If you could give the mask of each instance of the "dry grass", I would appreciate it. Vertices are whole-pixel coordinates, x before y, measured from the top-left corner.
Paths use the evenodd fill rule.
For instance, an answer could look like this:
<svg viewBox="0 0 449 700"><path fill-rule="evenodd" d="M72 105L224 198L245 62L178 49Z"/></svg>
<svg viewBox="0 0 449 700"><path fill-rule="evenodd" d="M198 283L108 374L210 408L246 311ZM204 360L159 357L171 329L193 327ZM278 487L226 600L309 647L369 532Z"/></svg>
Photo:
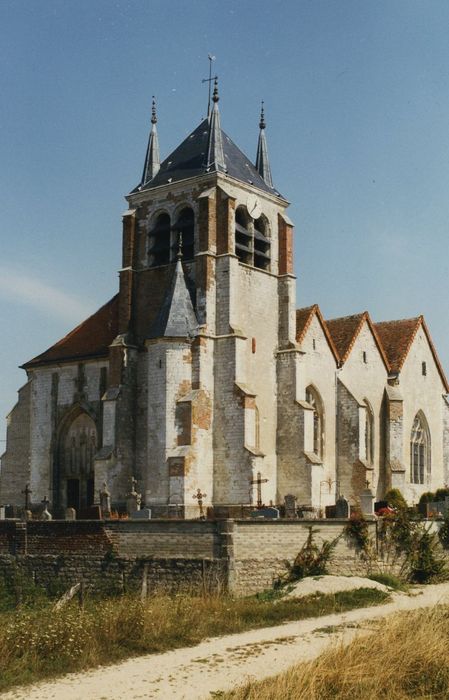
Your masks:
<svg viewBox="0 0 449 700"><path fill-rule="evenodd" d="M332 595L314 596L299 600L261 600L256 598L234 599L224 596L154 595L143 602L134 595L104 600L89 599L82 611L74 601L61 610L55 611L49 602L40 603L38 607L0 614L0 692L15 685L23 684L70 671L82 670L128 657L196 644L206 637L238 632L253 628L275 625L287 620L303 619L385 602L387 595L371 588Z"/></svg>
<svg viewBox="0 0 449 700"><path fill-rule="evenodd" d="M323 654L313 662L299 665L278 676L259 683L251 683L231 693L219 695L225 700L336 700L369 700L383 698L390 700L447 700L449 696L449 606L439 606L429 610L399 614L377 625L378 630L370 635L355 639L347 648L341 645Z"/></svg>

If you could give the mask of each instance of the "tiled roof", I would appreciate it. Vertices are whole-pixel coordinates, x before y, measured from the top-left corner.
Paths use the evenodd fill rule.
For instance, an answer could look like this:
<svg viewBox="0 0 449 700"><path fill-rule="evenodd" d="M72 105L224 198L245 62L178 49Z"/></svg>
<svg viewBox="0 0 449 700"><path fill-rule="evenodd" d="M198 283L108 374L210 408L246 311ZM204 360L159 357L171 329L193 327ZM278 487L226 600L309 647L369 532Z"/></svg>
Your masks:
<svg viewBox="0 0 449 700"><path fill-rule="evenodd" d="M317 303L312 306L296 310L296 343L301 344L305 337L314 316L316 315L321 325L331 350L338 364L340 358L337 349L330 334L324 319Z"/></svg>
<svg viewBox="0 0 449 700"><path fill-rule="evenodd" d="M72 361L107 356L109 346L117 335L118 331L118 294L63 338L43 353L24 364L23 368L28 369L40 365L56 363L62 361Z"/></svg>
<svg viewBox="0 0 449 700"><path fill-rule="evenodd" d="M373 324L367 311L357 314L325 321L331 336L336 347L342 363L346 361L365 322L368 324L383 361L387 370L390 371L390 366L388 358L374 324Z"/></svg>
<svg viewBox="0 0 449 700"><path fill-rule="evenodd" d="M381 322L374 324L377 332L385 349L392 371L400 373L416 335L420 327L422 327L428 341L433 356L444 386L446 391L449 393L449 385L432 340L423 316L422 315L414 318L391 321Z"/></svg>
<svg viewBox="0 0 449 700"><path fill-rule="evenodd" d="M361 329L361 328L367 317L367 312L329 320L325 321L342 362L346 360Z"/></svg>
<svg viewBox="0 0 449 700"><path fill-rule="evenodd" d="M396 373L400 371L419 327L422 321L422 316L414 318L374 323L376 330L380 338L386 353L392 370Z"/></svg>

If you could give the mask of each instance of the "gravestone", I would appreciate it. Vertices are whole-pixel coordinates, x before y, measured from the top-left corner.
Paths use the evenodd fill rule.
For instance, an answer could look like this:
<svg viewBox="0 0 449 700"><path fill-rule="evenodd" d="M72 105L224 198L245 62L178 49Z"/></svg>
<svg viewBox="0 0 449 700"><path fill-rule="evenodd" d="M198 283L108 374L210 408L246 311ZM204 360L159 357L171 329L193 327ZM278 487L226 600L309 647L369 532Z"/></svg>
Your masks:
<svg viewBox="0 0 449 700"><path fill-rule="evenodd" d="M132 476L131 481L132 488L130 492L126 496L126 500L127 512L130 518L132 514L141 509L141 494L136 491L137 480Z"/></svg>
<svg viewBox="0 0 449 700"><path fill-rule="evenodd" d="M296 500L297 502L296 496L292 495L293 494L289 494L284 497L285 517L287 519L297 519Z"/></svg>
<svg viewBox="0 0 449 700"><path fill-rule="evenodd" d="M141 509L136 511L130 515L130 518L133 519L143 520L147 520L151 519L151 509L147 508L143 508Z"/></svg>
<svg viewBox="0 0 449 700"><path fill-rule="evenodd" d="M78 511L78 515L77 520L101 520L101 510L99 505L92 505L88 507L83 508Z"/></svg>
<svg viewBox="0 0 449 700"><path fill-rule="evenodd" d="M370 516L374 515L374 496L370 488L368 487L362 491L360 497L360 503L363 516Z"/></svg>
<svg viewBox="0 0 449 700"><path fill-rule="evenodd" d="M99 491L100 505L103 517L106 518L110 517L111 511L111 496L107 486L106 482L103 482L103 489Z"/></svg>
<svg viewBox="0 0 449 700"><path fill-rule="evenodd" d="M251 512L250 517L253 518L276 519L279 519L280 516L279 509L272 507L267 507L265 508L261 508L255 511Z"/></svg>
<svg viewBox="0 0 449 700"><path fill-rule="evenodd" d="M348 518L350 511L349 503L342 494L337 500L335 505L336 513L335 518Z"/></svg>
<svg viewBox="0 0 449 700"><path fill-rule="evenodd" d="M6 516L5 514L6 508L5 510L5 506L0 506L0 520L4 520Z"/></svg>
<svg viewBox="0 0 449 700"><path fill-rule="evenodd" d="M337 512L336 505L331 505L329 506L325 506L325 515L326 519L333 519L337 517L336 512Z"/></svg>
<svg viewBox="0 0 449 700"><path fill-rule="evenodd" d="M76 519L76 510L73 508L71 507L67 507L65 511L65 520L70 521L75 521Z"/></svg>
<svg viewBox="0 0 449 700"><path fill-rule="evenodd" d="M42 513L41 511L40 519L44 521L50 521L52 520L52 516L50 512L48 510L48 505L51 503L46 495L43 500L40 502L44 505Z"/></svg>

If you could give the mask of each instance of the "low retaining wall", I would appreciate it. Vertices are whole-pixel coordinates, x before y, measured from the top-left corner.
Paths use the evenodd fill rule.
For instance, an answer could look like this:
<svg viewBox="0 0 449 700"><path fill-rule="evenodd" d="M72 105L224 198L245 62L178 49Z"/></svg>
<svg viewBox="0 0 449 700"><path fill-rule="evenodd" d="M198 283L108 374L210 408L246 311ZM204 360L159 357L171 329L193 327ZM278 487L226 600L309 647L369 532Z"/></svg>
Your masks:
<svg viewBox="0 0 449 700"><path fill-rule="evenodd" d="M251 594L271 586L274 580L286 570L285 561L292 562L306 540L312 525L316 543L340 537L328 569L331 573L364 574L365 567L353 543L343 533L347 520L285 520L273 521L253 520L181 521L165 520L131 521L0 521L0 575L9 580L24 576L51 590L67 588L82 579L92 588L119 592L139 588L142 583L143 571L147 572L149 589L156 586L188 590L226 588L237 595ZM372 537L376 539L377 523L371 520L368 524Z"/></svg>

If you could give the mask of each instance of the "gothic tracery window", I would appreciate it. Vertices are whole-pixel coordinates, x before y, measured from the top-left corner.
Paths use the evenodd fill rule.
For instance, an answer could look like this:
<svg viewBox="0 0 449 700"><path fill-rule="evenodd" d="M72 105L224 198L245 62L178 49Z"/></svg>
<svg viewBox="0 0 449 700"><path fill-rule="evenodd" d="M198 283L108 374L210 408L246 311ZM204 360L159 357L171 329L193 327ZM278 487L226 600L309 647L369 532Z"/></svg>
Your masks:
<svg viewBox="0 0 449 700"><path fill-rule="evenodd" d="M323 411L321 398L315 388L310 385L306 390L306 402L312 406L313 410L313 451L317 456L322 458L323 454Z"/></svg>
<svg viewBox="0 0 449 700"><path fill-rule="evenodd" d="M422 413L418 413L415 418L411 432L410 449L410 477L411 483L419 484L423 484L430 478L430 436L426 420Z"/></svg>

